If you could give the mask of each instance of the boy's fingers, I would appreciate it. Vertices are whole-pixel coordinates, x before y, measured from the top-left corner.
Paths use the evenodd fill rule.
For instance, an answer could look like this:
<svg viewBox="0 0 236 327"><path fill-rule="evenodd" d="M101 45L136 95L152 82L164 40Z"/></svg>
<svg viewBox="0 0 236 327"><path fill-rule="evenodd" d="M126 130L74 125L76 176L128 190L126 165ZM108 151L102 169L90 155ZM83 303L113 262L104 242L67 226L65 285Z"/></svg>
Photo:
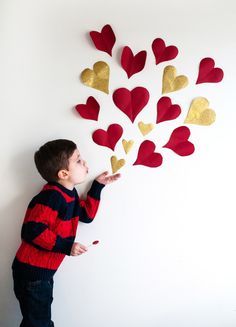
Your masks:
<svg viewBox="0 0 236 327"><path fill-rule="evenodd" d="M82 251L87 251L87 247L81 244L80 245L80 249L84 250Z"/></svg>
<svg viewBox="0 0 236 327"><path fill-rule="evenodd" d="M121 174L117 174L113 175L114 178L117 179L121 177Z"/></svg>
<svg viewBox="0 0 236 327"><path fill-rule="evenodd" d="M76 243L76 245L72 251L71 250L71 255L73 256L77 256L86 252L87 251L87 247L79 243Z"/></svg>
<svg viewBox="0 0 236 327"><path fill-rule="evenodd" d="M118 180L116 179L120 178L121 175L120 174L116 174L114 175L110 175L112 176L108 177L108 181L112 182L113 181Z"/></svg>
<svg viewBox="0 0 236 327"><path fill-rule="evenodd" d="M78 250L80 251L73 252L72 255L73 256L77 256L82 254L86 252L87 251Z"/></svg>
<svg viewBox="0 0 236 327"><path fill-rule="evenodd" d="M84 249L80 249L79 252L80 253L84 253L88 251Z"/></svg>
<svg viewBox="0 0 236 327"><path fill-rule="evenodd" d="M102 172L99 176L107 175L108 173L108 171L103 171L105 172Z"/></svg>

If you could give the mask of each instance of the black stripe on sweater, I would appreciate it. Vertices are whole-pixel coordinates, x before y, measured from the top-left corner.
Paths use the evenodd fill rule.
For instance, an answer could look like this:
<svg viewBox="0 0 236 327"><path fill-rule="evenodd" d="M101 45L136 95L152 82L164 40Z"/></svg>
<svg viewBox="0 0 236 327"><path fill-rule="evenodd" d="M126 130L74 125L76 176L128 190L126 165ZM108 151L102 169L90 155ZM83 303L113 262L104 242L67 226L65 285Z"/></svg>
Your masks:
<svg viewBox="0 0 236 327"><path fill-rule="evenodd" d="M92 184L90 189L87 194L88 195L97 200L100 200L101 193L102 189L106 186L105 185L100 183L95 180L94 180Z"/></svg>
<svg viewBox="0 0 236 327"><path fill-rule="evenodd" d="M52 210L56 210L58 211L63 204L66 204L63 195L61 195L58 191L54 190L46 190L41 192L34 197L29 204L30 205L27 207L32 209L35 205L40 204L50 207Z"/></svg>
<svg viewBox="0 0 236 327"><path fill-rule="evenodd" d="M48 227L47 225L43 223L37 222L31 221L33 222L28 222L23 224L21 232L21 238L29 243L30 243L37 237L47 229Z"/></svg>

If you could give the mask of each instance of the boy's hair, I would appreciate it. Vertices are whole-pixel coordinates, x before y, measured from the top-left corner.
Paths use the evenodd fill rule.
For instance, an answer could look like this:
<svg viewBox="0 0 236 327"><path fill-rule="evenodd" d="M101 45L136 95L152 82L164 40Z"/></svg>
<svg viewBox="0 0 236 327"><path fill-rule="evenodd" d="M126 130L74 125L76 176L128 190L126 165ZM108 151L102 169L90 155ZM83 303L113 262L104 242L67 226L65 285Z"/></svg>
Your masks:
<svg viewBox="0 0 236 327"><path fill-rule="evenodd" d="M69 158L70 158L77 147L75 143L69 140L63 139L59 139L57 140L49 141L39 148L39 150L35 152L34 156L34 160L38 171L43 178L47 181L58 181L58 172L63 169L68 169L69 162Z"/></svg>

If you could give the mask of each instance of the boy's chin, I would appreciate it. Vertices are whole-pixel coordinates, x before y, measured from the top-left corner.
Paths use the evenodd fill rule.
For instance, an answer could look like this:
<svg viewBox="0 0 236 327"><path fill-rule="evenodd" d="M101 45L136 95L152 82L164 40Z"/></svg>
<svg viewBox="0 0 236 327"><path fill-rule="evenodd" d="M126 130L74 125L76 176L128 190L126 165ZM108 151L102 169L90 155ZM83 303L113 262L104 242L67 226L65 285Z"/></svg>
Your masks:
<svg viewBox="0 0 236 327"><path fill-rule="evenodd" d="M84 182L86 180L87 176L87 174L85 177L76 183L76 184L80 184Z"/></svg>

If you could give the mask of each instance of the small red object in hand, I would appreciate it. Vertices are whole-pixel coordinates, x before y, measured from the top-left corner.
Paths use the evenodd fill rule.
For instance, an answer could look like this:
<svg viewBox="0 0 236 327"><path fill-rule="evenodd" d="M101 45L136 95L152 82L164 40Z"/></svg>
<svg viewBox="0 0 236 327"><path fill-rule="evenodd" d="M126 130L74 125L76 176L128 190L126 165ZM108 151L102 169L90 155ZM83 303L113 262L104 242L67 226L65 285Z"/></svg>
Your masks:
<svg viewBox="0 0 236 327"><path fill-rule="evenodd" d="M100 241L96 240L94 241L89 245L87 246L89 247L93 245L95 245L99 243L99 242Z"/></svg>

